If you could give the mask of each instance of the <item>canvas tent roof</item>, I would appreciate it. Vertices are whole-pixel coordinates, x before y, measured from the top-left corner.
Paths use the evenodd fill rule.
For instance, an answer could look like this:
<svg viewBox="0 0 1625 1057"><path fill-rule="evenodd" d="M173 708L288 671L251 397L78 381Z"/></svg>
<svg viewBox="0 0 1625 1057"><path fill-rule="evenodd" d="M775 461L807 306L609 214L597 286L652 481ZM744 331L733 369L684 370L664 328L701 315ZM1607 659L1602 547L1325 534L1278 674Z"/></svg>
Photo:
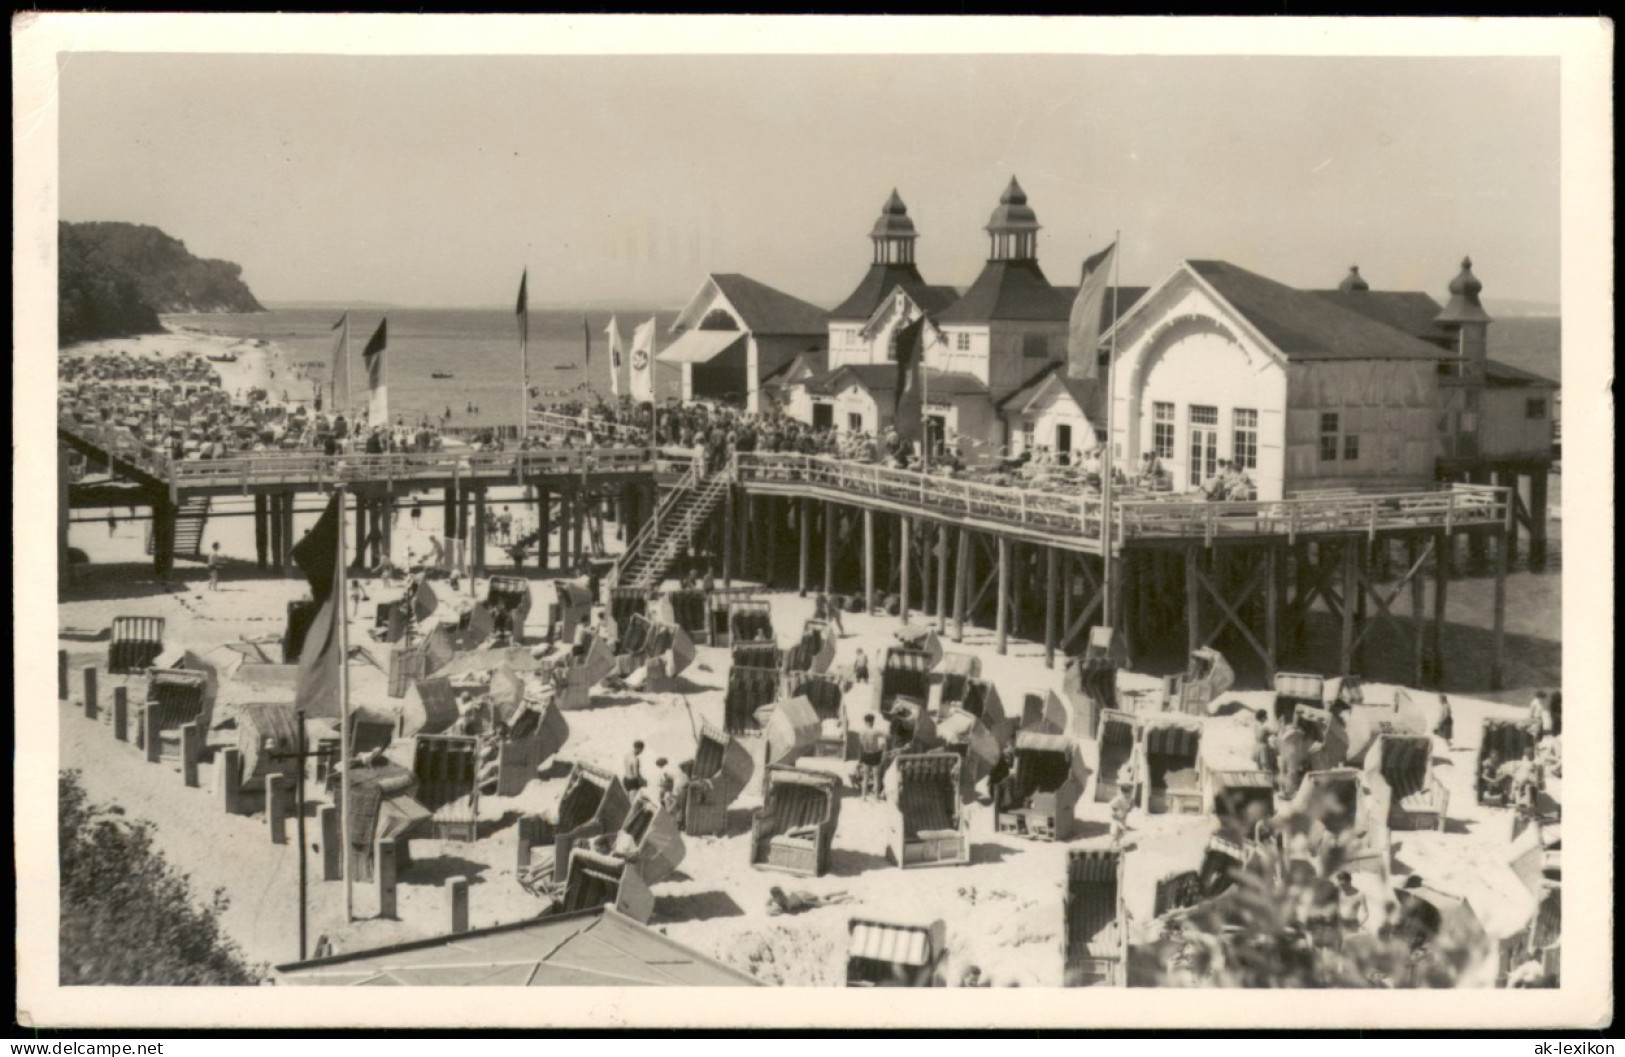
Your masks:
<svg viewBox="0 0 1625 1057"><path fill-rule="evenodd" d="M657 359L664 363L707 363L726 352L732 347L745 341L746 333L738 331L706 330L695 329L684 333L672 344L658 354Z"/></svg>
<svg viewBox="0 0 1625 1057"><path fill-rule="evenodd" d="M599 908L279 966L275 970L277 984L297 986L616 986L762 986L756 979L692 950L612 910Z"/></svg>

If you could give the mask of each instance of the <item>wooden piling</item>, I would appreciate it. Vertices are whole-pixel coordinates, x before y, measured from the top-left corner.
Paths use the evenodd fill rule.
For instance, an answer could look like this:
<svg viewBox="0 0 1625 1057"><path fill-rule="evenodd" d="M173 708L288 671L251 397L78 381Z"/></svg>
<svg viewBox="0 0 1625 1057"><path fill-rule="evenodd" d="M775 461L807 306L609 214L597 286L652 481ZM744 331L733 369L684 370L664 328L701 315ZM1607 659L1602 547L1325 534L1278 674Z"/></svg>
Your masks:
<svg viewBox="0 0 1625 1057"><path fill-rule="evenodd" d="M1425 579L1419 565L1425 553L1418 540L1413 536L1407 542L1408 568L1410 572L1410 607L1413 638L1412 685L1419 687L1424 684L1425 664Z"/></svg>
<svg viewBox="0 0 1625 1057"><path fill-rule="evenodd" d="M183 779L184 785L190 788L198 788L200 784L199 779L199 763L202 747L202 730L197 721L181 726L181 752Z"/></svg>
<svg viewBox="0 0 1625 1057"><path fill-rule="evenodd" d="M113 718L114 736L118 741L128 741L128 710L127 689L123 686L115 686L113 694Z"/></svg>
<svg viewBox="0 0 1625 1057"><path fill-rule="evenodd" d="M1188 545L1184 548L1185 564L1185 585L1187 620L1187 654L1193 654L1201 645L1201 619L1199 585L1199 554L1196 545Z"/></svg>
<svg viewBox="0 0 1625 1057"><path fill-rule="evenodd" d="M142 710L142 715L144 734L144 745L147 763L158 763L161 759L162 745L159 710L155 707L148 706Z"/></svg>
<svg viewBox="0 0 1625 1057"><path fill-rule="evenodd" d="M800 597L805 597L808 589L811 522L809 500L799 498L796 502L799 515L799 549L798 592Z"/></svg>
<svg viewBox="0 0 1625 1057"><path fill-rule="evenodd" d="M96 718L98 707L98 692L97 688L98 672L94 666L86 666L83 670L84 699L83 703L85 717L92 719Z"/></svg>
<svg viewBox="0 0 1625 1057"><path fill-rule="evenodd" d="M66 649L58 649L58 679L59 701L67 701L69 697L69 684L68 657Z"/></svg>
<svg viewBox="0 0 1625 1057"><path fill-rule="evenodd" d="M997 542L998 577L996 607L996 652L1001 655L1007 654L1009 629L1008 625L1010 601L1009 589L1010 541L1005 537L999 536Z"/></svg>
<svg viewBox="0 0 1625 1057"><path fill-rule="evenodd" d="M936 615L937 630L939 635L947 634L947 620L949 579L949 532L946 524L940 524L937 528L937 570Z"/></svg>
<svg viewBox="0 0 1625 1057"><path fill-rule="evenodd" d="M1059 577L1058 566L1058 551L1053 547L1046 547L1045 552L1046 571L1045 610L1045 663L1048 668L1054 669L1057 638L1057 598Z"/></svg>
<svg viewBox="0 0 1625 1057"><path fill-rule="evenodd" d="M217 754L214 771L215 789L220 801L224 813L234 815L241 814L241 795L242 765L241 750L234 748L228 748Z"/></svg>
<svg viewBox="0 0 1625 1057"><path fill-rule="evenodd" d="M279 773L269 773L265 778L264 808L271 842L275 844L286 844L286 819L287 797L283 791L288 777Z"/></svg>
<svg viewBox="0 0 1625 1057"><path fill-rule="evenodd" d="M875 607L874 562L875 550L874 511L866 507L863 512L864 578L865 610L866 614L872 614Z"/></svg>
<svg viewBox="0 0 1625 1057"><path fill-rule="evenodd" d="M444 880L448 898L450 933L455 934L466 933L469 929L469 892L467 876L455 876Z"/></svg>
<svg viewBox="0 0 1625 1057"><path fill-rule="evenodd" d="M1530 499L1528 512L1530 519L1530 535L1528 551L1528 564L1531 571L1540 572L1546 569L1548 549L1549 485L1548 470L1541 468L1530 474Z"/></svg>
<svg viewBox="0 0 1625 1057"><path fill-rule="evenodd" d="M823 529L824 533L824 593L828 596L834 593L835 558L838 529L838 515L834 502L826 501L824 505Z"/></svg>
<svg viewBox="0 0 1625 1057"><path fill-rule="evenodd" d="M1435 687L1443 685L1444 669L1442 642L1442 632L1446 621L1448 585L1451 568L1451 553L1454 545L1452 534L1440 532L1436 538L1435 557L1434 613L1430 633L1433 683Z"/></svg>
<svg viewBox="0 0 1625 1057"><path fill-rule="evenodd" d="M254 520L256 563L259 570L266 570L268 563L269 525L267 497L262 493L255 493L254 498Z"/></svg>
<svg viewBox="0 0 1625 1057"><path fill-rule="evenodd" d="M322 805L318 810L323 881L335 881L343 878L342 841L341 825L337 807L333 805Z"/></svg>
<svg viewBox="0 0 1625 1057"><path fill-rule="evenodd" d="M899 615L903 623L908 623L911 602L912 520L906 516L902 516L899 521L900 559L900 594Z"/></svg>
<svg viewBox="0 0 1625 1057"><path fill-rule="evenodd" d="M397 866L396 847L393 841L379 840L375 845L375 866L374 877L378 898L378 918L393 919L397 916Z"/></svg>
<svg viewBox="0 0 1625 1057"><path fill-rule="evenodd" d="M969 595L969 582L971 574L972 546L969 528L960 528L957 549L957 571L955 584L954 623L952 642L963 643L964 626Z"/></svg>
<svg viewBox="0 0 1625 1057"><path fill-rule="evenodd" d="M1498 534L1495 539L1495 550L1492 657L1489 681L1491 691L1503 689L1505 652L1506 580L1511 550L1514 545L1512 533L1508 531Z"/></svg>

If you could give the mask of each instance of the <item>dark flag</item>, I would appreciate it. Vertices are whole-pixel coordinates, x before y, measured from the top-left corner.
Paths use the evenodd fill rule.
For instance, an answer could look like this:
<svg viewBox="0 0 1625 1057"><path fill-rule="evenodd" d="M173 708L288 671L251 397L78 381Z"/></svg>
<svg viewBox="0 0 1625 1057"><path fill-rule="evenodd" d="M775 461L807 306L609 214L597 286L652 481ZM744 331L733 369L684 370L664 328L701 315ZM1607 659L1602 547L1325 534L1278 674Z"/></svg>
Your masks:
<svg viewBox="0 0 1625 1057"><path fill-rule="evenodd" d="M518 319L522 344L528 342L528 298L527 294L528 276L528 268L523 271L516 306L516 315Z"/></svg>
<svg viewBox="0 0 1625 1057"><path fill-rule="evenodd" d="M339 682L343 677L343 660L339 655L339 621L343 619L345 601L334 588L341 578L340 553L341 492L336 493L310 533L292 548L292 558L307 577L317 611L308 631L298 662L299 669L295 708L303 709L309 717L339 717Z"/></svg>
<svg viewBox="0 0 1625 1057"><path fill-rule="evenodd" d="M1110 271L1116 248L1115 239L1112 244L1086 259L1083 264L1080 286L1069 318L1068 352L1068 376L1077 379L1097 378L1099 362L1098 348L1102 331Z"/></svg>
<svg viewBox="0 0 1625 1057"><path fill-rule="evenodd" d="M363 361L367 372L370 397L369 423L374 427L384 427L388 425L387 385L384 353L387 343L387 316L369 340L363 350Z"/></svg>
<svg viewBox="0 0 1625 1057"><path fill-rule="evenodd" d="M921 377L923 355L922 336L925 318L921 317L898 329L893 336L898 371L894 405L893 426L902 442L912 443L920 440L923 414L923 393Z"/></svg>

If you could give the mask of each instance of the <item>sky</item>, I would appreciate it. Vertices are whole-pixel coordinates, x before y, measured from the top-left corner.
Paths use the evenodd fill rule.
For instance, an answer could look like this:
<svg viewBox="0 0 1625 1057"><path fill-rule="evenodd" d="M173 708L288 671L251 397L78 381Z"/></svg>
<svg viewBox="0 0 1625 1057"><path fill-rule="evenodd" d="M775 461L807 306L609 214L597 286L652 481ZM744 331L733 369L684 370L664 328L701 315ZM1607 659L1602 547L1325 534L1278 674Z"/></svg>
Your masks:
<svg viewBox="0 0 1625 1057"><path fill-rule="evenodd" d="M198 254L235 261L261 301L367 301L419 307L511 304L521 268L529 267L532 304L683 304L712 272L741 272L827 308L845 297L870 263L868 232L892 188L899 190L919 231L918 264L928 282L968 286L988 254L983 227L1012 175L1019 178L1042 225L1038 258L1053 283L1075 283L1081 260L1121 233L1123 283L1153 284L1186 258L1220 258L1297 287L1331 287L1356 263L1374 289L1422 289L1442 300L1463 256L1471 254L1487 300L1559 301L1559 73L1557 59L990 55L364 56L67 53L60 62L60 218L120 221L157 225Z"/></svg>

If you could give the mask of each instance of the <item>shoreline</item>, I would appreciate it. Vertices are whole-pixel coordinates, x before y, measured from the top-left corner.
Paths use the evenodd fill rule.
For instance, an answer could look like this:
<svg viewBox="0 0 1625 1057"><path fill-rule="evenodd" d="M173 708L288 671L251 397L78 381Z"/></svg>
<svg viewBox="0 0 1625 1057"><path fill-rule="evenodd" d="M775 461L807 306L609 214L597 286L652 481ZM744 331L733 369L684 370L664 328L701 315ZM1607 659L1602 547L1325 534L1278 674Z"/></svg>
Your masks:
<svg viewBox="0 0 1625 1057"><path fill-rule="evenodd" d="M190 354L206 357L229 352L237 357L235 362L209 362L220 376L223 389L231 393L252 388L263 388L269 393L273 402L302 403L307 394L296 392L292 383L303 380L281 346L269 339L241 338L218 334L178 324L169 317L160 317L165 329L163 333L99 339L59 347L58 358L86 358L123 353L143 358L165 359ZM289 400L282 401L282 389L287 389Z"/></svg>

